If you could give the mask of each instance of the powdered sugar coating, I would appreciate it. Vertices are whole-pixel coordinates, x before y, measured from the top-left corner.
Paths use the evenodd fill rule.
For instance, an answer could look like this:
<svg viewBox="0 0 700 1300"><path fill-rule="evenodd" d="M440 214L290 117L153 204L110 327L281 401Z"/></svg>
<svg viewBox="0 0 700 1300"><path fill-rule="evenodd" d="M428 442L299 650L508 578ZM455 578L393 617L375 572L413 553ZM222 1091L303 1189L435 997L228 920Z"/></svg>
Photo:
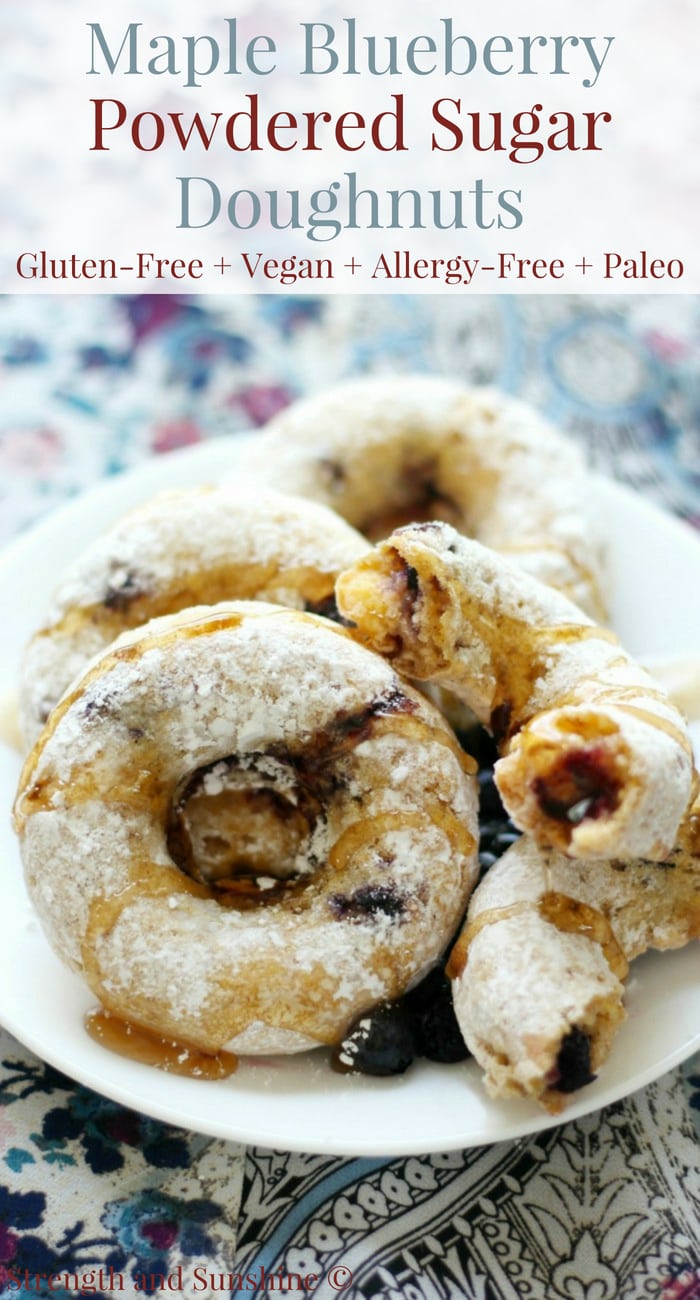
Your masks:
<svg viewBox="0 0 700 1300"><path fill-rule="evenodd" d="M602 611L600 550L594 520L589 517L586 467L577 445L563 437L533 407L492 389L467 388L454 381L435 376L405 375L357 379L301 400L277 415L263 434L242 453L241 468L266 483L326 503L363 532L384 537L396 522L429 517L447 518L459 528L502 553L510 553L522 568L570 595L584 608L598 616Z"/></svg>
<svg viewBox="0 0 700 1300"><path fill-rule="evenodd" d="M497 783L508 812L519 827L575 857L606 858L613 856L664 858L672 846L696 785L691 746L684 719L665 693L625 651L611 632L598 626L562 594L536 580L499 555L442 523L430 523L401 528L337 580L339 610L356 626L356 635L378 652L386 654L405 674L449 688L497 735L503 756L494 769Z"/></svg>
<svg viewBox="0 0 700 1300"><path fill-rule="evenodd" d="M26 764L15 810L29 892L59 956L80 971L108 1011L165 1035L214 1052L238 1039L250 1051L300 1050L311 1043L335 1042L359 1012L397 993L436 960L459 919L475 877L476 793L451 734L436 710L401 680L390 666L323 619L262 603L237 602L182 612L126 634L90 668L57 708ZM222 904L212 890L188 878L172 859L166 826L182 782L201 769L211 773L232 756L267 789L276 784L276 765L286 763L291 776L279 782L279 798L291 806L314 806L313 857L303 878L287 891L245 908Z"/></svg>
<svg viewBox="0 0 700 1300"><path fill-rule="evenodd" d="M556 1091L556 1062L565 1037L576 1027L596 1040L595 1070L607 1054L613 1032L624 1016L622 1005L623 986L609 967L599 946L581 934L560 935L533 909L483 929L472 942L465 971L453 984L453 1000L458 1023L469 1049L484 1072L484 1082L490 1094L497 1097L530 1096L557 1111L564 1100Z"/></svg>
<svg viewBox="0 0 700 1300"><path fill-rule="evenodd" d="M200 488L165 491L125 516L81 554L63 575L39 629L26 649L20 675L20 717L25 740L34 743L52 707L89 660L112 642L123 630L186 607L228 599L262 599L300 609L321 604L332 595L334 575L364 552L367 543L344 521L323 506L269 490L234 488Z"/></svg>
<svg viewBox="0 0 700 1300"><path fill-rule="evenodd" d="M453 981L453 1001L463 1035L485 1073L488 1089L494 1096L532 1095L553 1109L563 1100L557 1093L557 1059L564 1037L573 1030L585 1031L590 1038L594 1068L599 1069L610 1050L616 1029L624 1017L624 971L600 942L608 929L628 962L650 948L676 948L700 937L700 842L698 812L685 818L676 847L663 864L643 860L597 862L593 871L561 854L544 850L525 835L489 870L471 899L466 926L457 947L464 943L463 968ZM592 923L587 934L567 932L539 911L543 899L554 897L584 906L601 919L597 937Z"/></svg>

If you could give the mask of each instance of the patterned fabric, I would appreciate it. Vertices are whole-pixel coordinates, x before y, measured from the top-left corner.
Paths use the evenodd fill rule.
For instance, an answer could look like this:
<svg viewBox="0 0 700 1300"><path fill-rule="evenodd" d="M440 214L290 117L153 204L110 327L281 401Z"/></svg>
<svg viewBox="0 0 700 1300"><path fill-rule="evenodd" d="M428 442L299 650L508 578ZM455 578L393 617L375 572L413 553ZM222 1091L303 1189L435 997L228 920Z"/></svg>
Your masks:
<svg viewBox="0 0 700 1300"><path fill-rule="evenodd" d="M353 1295L434 1300L455 1296L482 1298L544 1296L612 1300L625 1296L662 1295L672 1279L692 1272L697 1250L700 1198L697 1141L679 1078L667 1077L658 1085L598 1114L527 1140L464 1152L394 1161L324 1161L252 1150L248 1157L238 1245L247 1272L264 1262L269 1269L282 1262L286 1271L327 1273L339 1263L353 1274Z"/></svg>
<svg viewBox="0 0 700 1300"><path fill-rule="evenodd" d="M129 1277L143 1293L153 1294L158 1275L211 1267L228 1271L234 1258L242 1168L241 1152L232 1145L176 1130L128 1110L73 1083L52 1068L17 1050L4 1034L0 1098L3 1108L0 1124L0 1141L8 1184L0 1193L0 1296L17 1289L17 1278L67 1274L87 1282L90 1275ZM48 1284L40 1294L51 1293ZM26 1290L37 1290L33 1281Z"/></svg>
<svg viewBox="0 0 700 1300"><path fill-rule="evenodd" d="M250 1149L169 1128L76 1086L2 1033L0 1040L0 1145L4 1176L0 1196L0 1294L94 1295L272 1293L297 1276L318 1296L491 1300L697 1300L700 1296L700 1057L616 1106L517 1143L425 1157L351 1160ZM583 441L593 462L700 526L700 305L696 298L529 298L273 297L204 301L163 297L124 298L0 298L0 535L6 540L56 505L105 476L187 444L260 425L298 394L362 371L426 370L497 384L534 402Z"/></svg>

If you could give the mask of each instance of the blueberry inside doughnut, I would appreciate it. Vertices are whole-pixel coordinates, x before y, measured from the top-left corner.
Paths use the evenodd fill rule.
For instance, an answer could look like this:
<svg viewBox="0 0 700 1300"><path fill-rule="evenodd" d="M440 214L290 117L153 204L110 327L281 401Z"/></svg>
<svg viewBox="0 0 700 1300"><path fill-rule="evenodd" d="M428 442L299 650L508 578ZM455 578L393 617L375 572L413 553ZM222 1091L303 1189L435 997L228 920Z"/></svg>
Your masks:
<svg viewBox="0 0 700 1300"><path fill-rule="evenodd" d="M596 1077L591 1068L591 1036L578 1027L573 1027L563 1039L557 1055L555 1070L548 1084L561 1093L568 1094L576 1091L594 1081Z"/></svg>

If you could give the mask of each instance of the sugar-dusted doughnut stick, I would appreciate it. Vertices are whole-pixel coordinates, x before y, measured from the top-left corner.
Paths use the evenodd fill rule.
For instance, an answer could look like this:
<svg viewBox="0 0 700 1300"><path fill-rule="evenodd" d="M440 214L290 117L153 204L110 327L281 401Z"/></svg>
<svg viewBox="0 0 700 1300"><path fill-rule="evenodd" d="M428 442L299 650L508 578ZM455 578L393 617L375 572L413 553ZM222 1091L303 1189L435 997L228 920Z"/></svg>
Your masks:
<svg viewBox="0 0 700 1300"><path fill-rule="evenodd" d="M465 1041L483 1070L488 1091L496 1097L531 1096L553 1112L561 1109L568 1095L590 1082L605 1061L625 1012L623 1002L627 963L648 949L674 949L700 937L700 808L682 824L678 842L666 862L643 860L598 862L593 871L559 853L541 849L528 837L522 837L489 871L472 897L465 926L452 952L449 964L455 1010Z"/></svg>
<svg viewBox="0 0 700 1300"><path fill-rule="evenodd" d="M669 853L695 787L691 747L684 720L666 695L623 649L612 632L597 625L565 597L522 572L511 563L442 523L424 523L400 529L339 577L336 588L338 607L359 639L387 657L406 675L451 689L496 736L502 756L494 768L497 784L512 820L542 843L576 857L602 859L614 856L662 859Z"/></svg>
<svg viewBox="0 0 700 1300"><path fill-rule="evenodd" d="M300 609L322 611L332 598L335 574L365 551L367 542L344 521L321 505L263 489L199 487L161 492L117 521L82 552L61 577L41 625L26 649L20 673L20 722L26 741L35 741L52 707L88 661L127 629L137 627L154 618L200 604L212 604L225 599L262 599Z"/></svg>
<svg viewBox="0 0 700 1300"><path fill-rule="evenodd" d="M385 537L399 524L440 517L504 554L510 554L521 567L564 592L597 618L602 615L601 567L595 520L589 508L588 476L581 450L528 404L491 388L467 387L443 376L405 374L357 378L297 401L279 414L237 456L237 470L252 473L264 483L327 504L373 540Z"/></svg>

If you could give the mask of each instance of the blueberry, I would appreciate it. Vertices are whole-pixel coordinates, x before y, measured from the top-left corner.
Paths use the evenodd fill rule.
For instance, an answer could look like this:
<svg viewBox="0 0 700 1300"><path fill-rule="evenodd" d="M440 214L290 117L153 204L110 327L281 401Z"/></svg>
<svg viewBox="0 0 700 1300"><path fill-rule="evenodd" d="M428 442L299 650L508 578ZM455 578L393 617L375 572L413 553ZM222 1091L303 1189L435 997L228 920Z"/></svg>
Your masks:
<svg viewBox="0 0 700 1300"><path fill-rule="evenodd" d="M401 1002L381 1004L373 1010L363 1014L356 1020L341 1043L334 1049L331 1059L332 1068L341 1073L357 1072L375 1076L390 1076L404 1073L413 1062L416 1052L415 1034L408 1011Z"/></svg>
<svg viewBox="0 0 700 1300"><path fill-rule="evenodd" d="M392 918L400 918L406 909L407 895L398 890L392 881L388 884L369 884L358 887L350 896L339 893L333 894L328 901L329 907L335 917L340 920L350 919L355 921L370 920L382 915Z"/></svg>
<svg viewBox="0 0 700 1300"><path fill-rule="evenodd" d="M493 738L487 730L479 726L475 726L467 730L457 730L457 737L462 747L475 758L481 769L492 769L499 756L498 750Z"/></svg>
<svg viewBox="0 0 700 1300"><path fill-rule="evenodd" d="M128 611L132 604L147 593L141 577L130 570L116 569L108 581L103 598L104 606L119 613L124 613Z"/></svg>
<svg viewBox="0 0 700 1300"><path fill-rule="evenodd" d="M499 830L491 840L490 846L492 852L496 853L499 857L520 838L520 831L507 819Z"/></svg>
<svg viewBox="0 0 700 1300"><path fill-rule="evenodd" d="M596 1077L591 1068L591 1040L589 1035L576 1025L562 1040L557 1058L554 1085L561 1093L571 1093L593 1081Z"/></svg>
<svg viewBox="0 0 700 1300"><path fill-rule="evenodd" d="M480 816L486 821L498 818L505 818L507 815L503 806L500 794L495 783L492 770L488 769L481 769L478 774Z"/></svg>
<svg viewBox="0 0 700 1300"><path fill-rule="evenodd" d="M479 863L482 872L486 872L495 864L498 859L498 855L492 852L479 850Z"/></svg>
<svg viewBox="0 0 700 1300"><path fill-rule="evenodd" d="M480 829L479 854L479 860L482 871L488 870L520 836L520 832L505 814L504 817L483 822Z"/></svg>
<svg viewBox="0 0 700 1300"><path fill-rule="evenodd" d="M442 1063L455 1063L466 1059L469 1053L463 1039L454 1011L450 984L442 965L434 968L415 988L405 995L404 1002L412 1018L418 1054L432 1061Z"/></svg>
<svg viewBox="0 0 700 1300"><path fill-rule="evenodd" d="M305 610L338 623L342 623L342 618L339 612L336 601L335 594L333 593L320 600L315 602L307 601L305 604Z"/></svg>

